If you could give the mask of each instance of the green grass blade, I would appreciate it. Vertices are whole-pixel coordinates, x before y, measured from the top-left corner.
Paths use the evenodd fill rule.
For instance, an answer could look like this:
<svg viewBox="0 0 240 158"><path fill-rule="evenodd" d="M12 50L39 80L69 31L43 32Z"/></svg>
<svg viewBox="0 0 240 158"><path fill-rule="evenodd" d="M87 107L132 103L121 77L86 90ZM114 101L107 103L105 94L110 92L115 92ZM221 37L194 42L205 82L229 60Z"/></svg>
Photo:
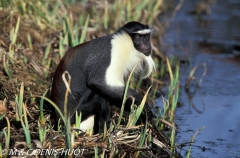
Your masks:
<svg viewBox="0 0 240 158"><path fill-rule="evenodd" d="M78 112L76 110L75 119L75 126L76 128L80 128L81 121L82 115L81 111L79 115L78 116Z"/></svg>
<svg viewBox="0 0 240 158"><path fill-rule="evenodd" d="M87 30L90 18L90 17L89 13L85 22L83 30L81 35L80 42L81 43L83 43L86 37Z"/></svg>
<svg viewBox="0 0 240 158"><path fill-rule="evenodd" d="M14 32L11 37L11 42L14 46L16 43L17 37L19 29L20 23L20 16L18 16L18 17L15 29L14 28Z"/></svg>
<svg viewBox="0 0 240 158"><path fill-rule="evenodd" d="M46 48L44 52L44 56L42 60L42 65L45 65L47 60L50 53L51 45L51 43L49 43Z"/></svg>
<svg viewBox="0 0 240 158"><path fill-rule="evenodd" d="M23 113L23 109L22 111L23 107L23 101L24 87L24 83L22 82L20 87L20 91L19 96L16 96L15 100L17 108L16 106L16 111L17 109L16 113L16 119L17 121L21 120Z"/></svg>
<svg viewBox="0 0 240 158"><path fill-rule="evenodd" d="M141 148L143 145L145 141L146 137L147 125L146 125L142 127L141 130L141 134L138 146L138 148ZM135 157L138 157L140 153L140 151L137 151L135 155Z"/></svg>
<svg viewBox="0 0 240 158"><path fill-rule="evenodd" d="M43 122L45 122L43 110L44 99L42 97L40 100L40 120ZM48 88L43 94L44 98L49 90Z"/></svg>
<svg viewBox="0 0 240 158"><path fill-rule="evenodd" d="M46 124L43 125L41 121L42 120L38 120L38 124L39 138L41 143L43 144L46 139L47 132L47 128Z"/></svg>
<svg viewBox="0 0 240 158"><path fill-rule="evenodd" d="M66 124L66 118L65 120L64 116L61 111L56 104L46 97L42 96L38 96L36 97L42 98L47 101L51 104L51 106L55 107L54 108L58 113L64 124L65 126Z"/></svg>
<svg viewBox="0 0 240 158"><path fill-rule="evenodd" d="M8 152L10 145L10 135L11 137L10 128L10 122L8 118L6 116L5 118L7 122L7 134L4 128L3 130L5 137L5 150L6 148Z"/></svg>
<svg viewBox="0 0 240 158"><path fill-rule="evenodd" d="M27 117L26 108L27 108L23 102L22 108L23 106L23 118L21 118L21 122L24 132L26 140L26 141L28 148L32 148L31 138L31 134L30 131ZM24 122L23 120L24 117Z"/></svg>
<svg viewBox="0 0 240 158"><path fill-rule="evenodd" d="M68 41L68 45L71 47L73 47L74 46L73 41L72 37L73 38L72 26L70 22L70 17L69 19L66 15L64 18L64 22L66 29L67 37Z"/></svg>
<svg viewBox="0 0 240 158"><path fill-rule="evenodd" d="M186 158L190 158L190 154L192 146L192 142L193 143L196 136L204 127L205 126L201 127L197 132L194 132L196 133L192 136L189 148L187 153Z"/></svg>
<svg viewBox="0 0 240 158"><path fill-rule="evenodd" d="M117 126L119 126L121 121L124 109L125 102L127 97L127 93L130 81L134 71L138 65L141 61L143 59L139 60L130 73L127 81L125 89L124 94L123 100L120 113L118 121Z"/></svg>
<svg viewBox="0 0 240 158"><path fill-rule="evenodd" d="M94 157L97 158L98 158L98 147L96 146L94 146Z"/></svg>
<svg viewBox="0 0 240 158"><path fill-rule="evenodd" d="M75 127L79 129L80 127L82 115L81 111L79 115L78 116L78 111L76 111L75 118ZM78 134L78 132L75 132L76 137Z"/></svg>
<svg viewBox="0 0 240 158"><path fill-rule="evenodd" d="M107 1L105 1L104 15L103 18L104 16L103 24L104 22L104 29L107 30L108 29L109 17L109 6Z"/></svg>
<svg viewBox="0 0 240 158"><path fill-rule="evenodd" d="M9 60L8 58L7 60L5 55L3 55L3 64L4 70L7 75L9 78L10 79L12 79L12 72L9 65Z"/></svg>
<svg viewBox="0 0 240 158"><path fill-rule="evenodd" d="M148 94L151 88L151 86L150 86L144 96L141 103L137 108L136 113L136 115L131 125L129 126L133 126L137 124L136 123L138 120L141 114L147 99Z"/></svg>
<svg viewBox="0 0 240 158"><path fill-rule="evenodd" d="M105 120L104 125L104 127L103 140L106 140L107 134L107 125Z"/></svg>
<svg viewBox="0 0 240 158"><path fill-rule="evenodd" d="M28 46L31 50L33 47L32 46L32 42L31 35L29 33L27 36Z"/></svg>

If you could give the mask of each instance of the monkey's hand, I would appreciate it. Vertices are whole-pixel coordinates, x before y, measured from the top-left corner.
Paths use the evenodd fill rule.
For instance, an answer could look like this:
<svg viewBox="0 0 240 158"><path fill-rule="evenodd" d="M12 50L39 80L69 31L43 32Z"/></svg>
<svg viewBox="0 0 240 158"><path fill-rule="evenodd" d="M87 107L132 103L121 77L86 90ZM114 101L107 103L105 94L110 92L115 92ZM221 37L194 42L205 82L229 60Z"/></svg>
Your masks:
<svg viewBox="0 0 240 158"><path fill-rule="evenodd" d="M143 114L146 120L146 117L148 117L148 119L151 125L152 130L156 133L157 136L159 141L160 141L166 146L170 146L170 143L168 139L162 131L156 126L154 120L152 119L156 118L156 116L152 111L150 106L146 103L145 104L145 109L144 107L145 113L146 114Z"/></svg>
<svg viewBox="0 0 240 158"><path fill-rule="evenodd" d="M145 114L143 114L148 116L144 116L149 118L147 119L151 121L155 118L156 118L155 114L153 113L151 108L148 103L145 103L144 110L145 108Z"/></svg>

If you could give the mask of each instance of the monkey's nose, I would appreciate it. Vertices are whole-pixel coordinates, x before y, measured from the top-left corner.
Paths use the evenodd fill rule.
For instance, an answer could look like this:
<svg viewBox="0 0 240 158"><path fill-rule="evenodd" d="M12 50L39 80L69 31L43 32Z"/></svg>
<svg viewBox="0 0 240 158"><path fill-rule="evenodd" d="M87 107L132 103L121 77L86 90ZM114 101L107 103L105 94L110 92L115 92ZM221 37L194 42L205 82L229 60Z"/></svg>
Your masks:
<svg viewBox="0 0 240 158"><path fill-rule="evenodd" d="M146 49L142 51L143 54L147 56L149 56L151 53L151 49Z"/></svg>

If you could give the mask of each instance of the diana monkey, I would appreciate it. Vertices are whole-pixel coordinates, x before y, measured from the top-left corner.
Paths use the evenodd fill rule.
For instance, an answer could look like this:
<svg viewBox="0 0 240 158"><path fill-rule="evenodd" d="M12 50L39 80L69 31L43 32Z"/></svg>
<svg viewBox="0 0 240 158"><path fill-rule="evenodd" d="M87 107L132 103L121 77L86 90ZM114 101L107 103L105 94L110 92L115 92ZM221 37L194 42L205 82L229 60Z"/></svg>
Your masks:
<svg viewBox="0 0 240 158"><path fill-rule="evenodd" d="M109 121L110 115L110 105L114 105L121 106L125 88L125 79L136 64L141 60L141 62L137 67L135 71L138 74L143 71L143 67L147 66L147 72L145 78L149 77L156 67L151 56L151 51L150 38L152 30L149 26L136 22L129 22L114 33L76 46L68 50L68 51L60 62L56 70L53 80L51 95L51 99L60 109L63 113L66 87L62 79L62 74L66 71L68 71L71 77L71 81L70 86L71 94L68 95L67 104L67 110L70 115L72 121L74 120L74 116L77 111L82 113L82 119L83 121L79 127L84 130L94 126L94 132L99 132L103 131L104 123ZM135 98L135 104L139 105L143 98L133 89L129 88L128 91L127 96L131 96ZM91 126L86 128L85 125ZM126 108L130 109L130 107L124 107Z"/></svg>

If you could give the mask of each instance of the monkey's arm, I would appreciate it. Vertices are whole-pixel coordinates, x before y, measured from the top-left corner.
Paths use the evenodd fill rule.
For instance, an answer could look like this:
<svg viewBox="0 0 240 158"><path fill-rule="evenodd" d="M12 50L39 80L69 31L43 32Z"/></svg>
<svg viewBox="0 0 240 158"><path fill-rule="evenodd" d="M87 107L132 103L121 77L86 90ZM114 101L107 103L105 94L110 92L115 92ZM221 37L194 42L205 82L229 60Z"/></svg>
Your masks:
<svg viewBox="0 0 240 158"><path fill-rule="evenodd" d="M100 78L97 79L95 78L91 79L90 79L88 83L88 87L97 92L108 100L110 99L111 102L118 106L122 104L122 101L125 89L125 86L121 87L111 87L109 86L105 83L102 82L104 81ZM154 129L157 133L157 134L160 139L161 140L165 140L165 138L164 134L160 131L158 129L155 125L155 123L153 119L156 118L147 102L146 104L145 102L144 111L141 116L141 118L144 122L145 121L147 116L149 118L147 119L151 122ZM140 105L142 98L139 93L138 93L134 90L130 88L129 87L127 96L131 96L135 98L135 104ZM130 109L130 105L129 107L125 107Z"/></svg>
<svg viewBox="0 0 240 158"><path fill-rule="evenodd" d="M88 71L88 73L87 86L91 89L96 92L107 100L112 104L113 104L119 107L122 105L123 98L125 90L125 86L123 82L122 85L123 86L112 86L107 84L105 80L105 73L101 73L105 71L100 67L95 71ZM143 97L138 93L134 90L128 87L127 96L131 96L135 98L135 103L136 105L140 105L142 101ZM145 104L145 109L147 113L149 119L154 118L154 115L151 110L150 106L146 103ZM126 110L130 110L131 101L127 101L126 104L125 108Z"/></svg>
<svg viewBox="0 0 240 158"><path fill-rule="evenodd" d="M93 90L97 92L99 95L103 96L103 97L116 105L121 105L125 89L125 86L121 86L115 87L110 86L105 83L101 82L101 80L93 80L89 82L88 87ZM135 91L133 89L129 88L128 91L127 96L131 96L135 98L135 103L139 105L141 103L142 97Z"/></svg>
<svg viewBox="0 0 240 158"><path fill-rule="evenodd" d="M94 72L92 71L88 71L87 86L91 89L110 102L118 106L122 104L123 96L124 96L125 86L123 82L122 86L116 86L108 85L106 81L105 80L105 73L103 73L103 69L102 71L101 68ZM130 88L128 90L127 96L131 96L135 98L135 102L138 106L140 104L142 99L141 95L134 90Z"/></svg>
<svg viewBox="0 0 240 158"><path fill-rule="evenodd" d="M112 87L103 82L103 81L105 81L100 78L96 79L92 78L88 84L88 87L95 91L105 98L113 104L120 107L122 105L123 97L125 90L125 86L120 87ZM130 88L128 88L127 96L131 96L135 98L135 103L136 105L140 105L142 100L142 96L134 90ZM150 120L155 117L151 110L150 106L146 103L145 104L145 109ZM126 110L130 110L130 108L131 102L127 102L126 105L127 105ZM145 115L144 113L143 115Z"/></svg>

